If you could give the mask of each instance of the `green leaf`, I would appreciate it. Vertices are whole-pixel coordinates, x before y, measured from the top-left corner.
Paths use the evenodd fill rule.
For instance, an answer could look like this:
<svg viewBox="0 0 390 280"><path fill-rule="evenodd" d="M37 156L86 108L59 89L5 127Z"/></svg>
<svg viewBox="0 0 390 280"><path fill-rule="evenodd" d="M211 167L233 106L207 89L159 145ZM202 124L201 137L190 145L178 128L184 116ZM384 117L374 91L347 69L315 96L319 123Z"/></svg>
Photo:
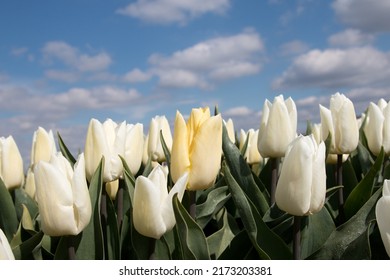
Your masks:
<svg viewBox="0 0 390 280"><path fill-rule="evenodd" d="M228 191L228 187L226 186L216 188L212 189L208 194L206 201L196 206L196 220L198 224L203 229L210 220L211 220L215 213L217 213L224 205L226 201L230 199L231 195Z"/></svg>
<svg viewBox="0 0 390 280"><path fill-rule="evenodd" d="M130 200L131 206L133 203L134 192L135 184L135 180L136 180L134 176L131 172L124 158L120 156L121 159L123 164L124 170L124 178L125 184L127 188L128 195L130 196Z"/></svg>
<svg viewBox="0 0 390 280"><path fill-rule="evenodd" d="M180 202L176 193L173 198L173 207L176 220L176 228L178 236L180 242L179 246L180 246L183 253L183 258L187 260L193 259L194 260L206 260L210 259L208 246L205 235L202 230L199 226L191 217Z"/></svg>
<svg viewBox="0 0 390 280"><path fill-rule="evenodd" d="M38 232L30 238L18 246L17 246L12 249L16 260L23 260L36 259L36 251L40 249L40 245L43 237L44 236L43 232Z"/></svg>
<svg viewBox="0 0 390 280"><path fill-rule="evenodd" d="M58 140L59 147L61 152L66 159L71 163L72 167L73 167L74 163L75 165L76 160L71 153L65 144L59 132L57 132Z"/></svg>
<svg viewBox="0 0 390 280"><path fill-rule="evenodd" d="M260 258L265 259L291 259L292 255L289 249L282 239L271 230L263 221L261 216L251 201L244 192L241 187L232 175L227 165L223 165L223 172L225 175L227 184L232 195L233 199L243 223L246 230L254 246L258 253Z"/></svg>
<svg viewBox="0 0 390 280"><path fill-rule="evenodd" d="M376 176L381 169L382 164L384 159L384 152L383 147L375 162L367 174L353 190L347 198L344 205L345 213L347 219L353 216L369 199L371 195L375 180Z"/></svg>
<svg viewBox="0 0 390 280"><path fill-rule="evenodd" d="M18 188L14 190L15 198L15 208L17 215L18 219L20 220L23 214L23 206L27 207L29 213L32 218L35 217L38 213L38 206L35 200L30 197L25 191L23 188Z"/></svg>
<svg viewBox="0 0 390 280"><path fill-rule="evenodd" d="M89 187L89 191L92 207L92 215L90 223L88 225L80 235L81 239L77 247L76 251L76 255L77 259L92 260L96 260L103 259L104 257L103 234L102 229L100 209L102 188L103 184L103 179L104 157L103 157L99 165L91 179Z"/></svg>
<svg viewBox="0 0 390 280"><path fill-rule="evenodd" d="M306 217L306 221L305 226L301 234L301 258L305 259L319 249L326 241L335 229L335 225L332 218L329 213L324 206L321 211L315 214Z"/></svg>
<svg viewBox="0 0 390 280"><path fill-rule="evenodd" d="M121 255L120 248L120 241L119 232L115 207L109 196L108 195L106 196L107 214L108 214L107 219L106 229L107 239L107 245L105 248L109 260L119 260Z"/></svg>
<svg viewBox="0 0 390 280"><path fill-rule="evenodd" d="M0 227L3 231L9 242L11 241L14 235L17 231L19 223L12 198L2 179L0 177L0 208L1 206L0 215Z"/></svg>
<svg viewBox="0 0 390 280"><path fill-rule="evenodd" d="M224 157L225 155L226 162L233 177L238 184L249 198L262 217L266 213L269 207L269 199L268 194L264 186L258 186L255 181L253 177L252 172L250 168L242 156L239 150L230 140L228 136L227 131L225 126L223 126L223 144L222 142Z"/></svg>
<svg viewBox="0 0 390 280"><path fill-rule="evenodd" d="M362 235L366 235L371 223L375 218L375 205L382 192L382 188L378 189L355 215L345 223L334 230L322 247L311 256L310 259L317 259L328 260L337 259L335 260L344 259L363 259L370 258L369 252L365 249L367 238L363 238Z"/></svg>
<svg viewBox="0 0 390 280"><path fill-rule="evenodd" d="M232 240L235 236L230 227L229 222L228 213L226 209L222 209L221 212L222 227L217 231L211 235L207 237L207 242L210 250L210 254L215 256L216 259L220 258L219 257L230 244Z"/></svg>
<svg viewBox="0 0 390 280"><path fill-rule="evenodd" d="M246 230L243 230L233 237L229 245L219 257L218 259L221 260L239 260L254 259L258 259L258 255L257 253L253 248L253 246Z"/></svg>

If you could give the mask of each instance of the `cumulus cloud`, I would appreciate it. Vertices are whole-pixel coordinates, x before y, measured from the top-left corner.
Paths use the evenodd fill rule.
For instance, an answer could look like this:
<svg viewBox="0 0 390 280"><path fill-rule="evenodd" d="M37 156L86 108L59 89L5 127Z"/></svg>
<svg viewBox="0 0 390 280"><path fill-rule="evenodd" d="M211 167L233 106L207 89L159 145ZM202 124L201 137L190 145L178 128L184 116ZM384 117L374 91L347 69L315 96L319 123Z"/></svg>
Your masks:
<svg viewBox="0 0 390 280"><path fill-rule="evenodd" d="M76 48L63 41L51 41L46 43L42 49L42 51L45 61L50 64L55 60L57 60L73 69L77 70L81 72L92 72L99 71L107 69L112 62L110 55L104 52L101 52L94 55L90 55L82 52Z"/></svg>
<svg viewBox="0 0 390 280"><path fill-rule="evenodd" d="M124 82L135 83L145 82L151 79L152 75L151 73L144 72L137 68L135 68L127 73L123 76L123 80Z"/></svg>
<svg viewBox="0 0 390 280"><path fill-rule="evenodd" d="M139 19L146 22L161 24L166 24L177 23L184 24L193 19L201 16L207 13L222 14L226 12L230 5L230 0L210 0L206 1L190 0L138 0L130 4L123 8L118 9L117 13Z"/></svg>
<svg viewBox="0 0 390 280"><path fill-rule="evenodd" d="M299 40L294 40L283 44L280 48L280 53L284 56L296 55L301 54L305 52L309 49L309 47L306 43Z"/></svg>
<svg viewBox="0 0 390 280"><path fill-rule="evenodd" d="M390 54L379 50L369 46L361 47L343 49L331 49L321 50L315 49L297 57L284 73L272 82L274 88L311 87L315 86L332 88L364 86L378 84L388 83L388 78L390 74Z"/></svg>
<svg viewBox="0 0 390 280"><path fill-rule="evenodd" d="M377 32L390 31L390 2L387 0L377 0L373 1L361 0L336 0L331 4L337 16L342 22L351 27L365 31L372 32Z"/></svg>
<svg viewBox="0 0 390 280"><path fill-rule="evenodd" d="M374 35L372 34L365 33L358 29L347 29L345 30L340 32L332 35L328 38L328 41L331 46L342 47L353 47L365 45L370 44L374 41Z"/></svg>
<svg viewBox="0 0 390 280"><path fill-rule="evenodd" d="M195 87L206 88L212 86L215 82L255 74L259 72L261 68L261 56L264 51L264 47L263 42L259 35L251 30L248 30L235 35L223 37L219 37L207 40L185 49L177 51L169 56L165 56L158 54L151 55L148 62L151 66L150 72L158 76L160 85L170 87Z"/></svg>

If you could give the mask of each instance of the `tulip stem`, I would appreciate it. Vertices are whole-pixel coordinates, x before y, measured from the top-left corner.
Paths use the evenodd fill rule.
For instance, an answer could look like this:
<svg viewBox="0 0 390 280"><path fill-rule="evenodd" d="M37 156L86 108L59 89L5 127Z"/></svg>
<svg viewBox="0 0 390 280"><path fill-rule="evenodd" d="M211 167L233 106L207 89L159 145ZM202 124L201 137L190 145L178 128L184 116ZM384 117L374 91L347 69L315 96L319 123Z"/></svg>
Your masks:
<svg viewBox="0 0 390 280"><path fill-rule="evenodd" d="M189 213L191 217L195 220L196 218L196 191L189 191Z"/></svg>
<svg viewBox="0 0 390 280"><path fill-rule="evenodd" d="M119 232L120 232L123 220L123 205L124 187L124 180L119 179L119 186L116 199L117 209L117 223Z"/></svg>
<svg viewBox="0 0 390 280"><path fill-rule="evenodd" d="M150 238L149 241L149 260L156 260L156 257L154 251L155 253L156 242L157 240L153 238Z"/></svg>
<svg viewBox="0 0 390 280"><path fill-rule="evenodd" d="M339 211L339 220L340 224L344 223L345 219L344 206L344 197L343 188L340 188L338 191ZM343 180L342 171L343 173L342 167L342 163L343 155L338 153L337 158L336 177L336 182L338 186L342 186L343 184Z"/></svg>
<svg viewBox="0 0 390 280"><path fill-rule="evenodd" d="M67 236L66 239L67 239L68 247L68 254L69 260L76 260L76 256L74 242L74 236Z"/></svg>
<svg viewBox="0 0 390 280"><path fill-rule="evenodd" d="M278 172L279 168L280 160L279 158L270 158L271 162L271 179L270 202L272 206L275 202L275 195L278 178Z"/></svg>
<svg viewBox="0 0 390 280"><path fill-rule="evenodd" d="M293 254L294 260L300 260L301 258L301 216L294 216L293 233Z"/></svg>
<svg viewBox="0 0 390 280"><path fill-rule="evenodd" d="M103 244L104 248L108 248L107 239L107 222L108 218L107 205L107 193L105 187L103 186L102 190L101 199L101 203L100 207L101 213L100 212L102 229L103 240ZM108 259L108 250L106 249L104 250L105 254L105 259Z"/></svg>

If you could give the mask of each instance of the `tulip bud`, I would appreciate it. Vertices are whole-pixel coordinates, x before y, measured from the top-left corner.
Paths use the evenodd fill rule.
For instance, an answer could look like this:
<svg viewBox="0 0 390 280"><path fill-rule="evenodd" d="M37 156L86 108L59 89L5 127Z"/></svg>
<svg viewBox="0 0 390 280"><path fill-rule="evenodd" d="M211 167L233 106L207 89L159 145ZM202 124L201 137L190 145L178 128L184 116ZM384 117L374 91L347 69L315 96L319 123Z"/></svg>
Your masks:
<svg viewBox="0 0 390 280"><path fill-rule="evenodd" d="M234 124L232 120L232 119L229 118L228 121L223 120L226 127L229 139L232 143L235 143L236 142L235 137L235 133Z"/></svg>
<svg viewBox="0 0 390 280"><path fill-rule="evenodd" d="M222 119L220 115L210 117L210 113L209 108L201 108L197 109L193 109L187 123L187 125L182 115L178 111L176 114L173 143L171 157L171 173L174 183L185 173L189 172L189 178L187 188L189 190L199 190L208 188L213 184L220 169L220 165L222 149Z"/></svg>
<svg viewBox="0 0 390 280"><path fill-rule="evenodd" d="M151 158L152 161L162 162L166 160L164 152L162 146L160 136L160 132L161 130L166 144L169 150L171 149L172 145L172 136L170 127L168 121L165 116L157 116L151 120L149 129L148 148L148 154Z"/></svg>
<svg viewBox="0 0 390 280"><path fill-rule="evenodd" d="M118 179L123 173L123 165L120 156L124 157L125 152L126 130L126 123L124 122L117 124L110 119L107 119L103 124L95 119L91 119L88 129L86 138L85 149L86 174L89 181L96 170L103 156L104 156L104 173L103 177L104 183Z"/></svg>
<svg viewBox="0 0 390 280"><path fill-rule="evenodd" d="M390 180L384 180L382 192L382 196L377 202L375 210L376 218L380 233L381 237L387 253L390 258L390 224L389 220L390 204Z"/></svg>
<svg viewBox="0 0 390 280"><path fill-rule="evenodd" d="M363 130L364 131L369 149L376 157L380 153L382 146L386 154L389 155L390 153L390 106L381 104L381 107L371 102L368 108L365 123Z"/></svg>
<svg viewBox="0 0 390 280"><path fill-rule="evenodd" d="M33 199L35 200L36 191L35 182L35 177L34 175L33 168L30 167L27 171L26 180L24 187L25 192Z"/></svg>
<svg viewBox="0 0 390 280"><path fill-rule="evenodd" d="M23 161L21 155L17 146L12 136L6 138L2 137L0 139L0 177L8 190L20 187L23 184L24 178Z"/></svg>
<svg viewBox="0 0 390 280"><path fill-rule="evenodd" d="M135 184L133 212L133 221L135 229L142 235L158 239L165 233L173 228L176 223L173 210L172 199L174 194L178 193L178 198L181 202L187 184L188 174L184 174L176 183L169 193L167 187L167 172L158 164L147 177L141 176L137 177Z"/></svg>
<svg viewBox="0 0 390 280"><path fill-rule="evenodd" d="M297 110L294 101L290 98L284 100L283 95L275 97L273 104L266 100L263 107L262 116L258 139L258 149L262 157L267 157L276 158L284 156L288 145L296 136L297 124Z"/></svg>
<svg viewBox="0 0 390 280"><path fill-rule="evenodd" d="M341 93L335 93L330 100L330 110L320 105L320 109L322 132L322 140L326 140L330 132L331 134L330 154L349 154L357 148L359 137L359 130L355 112L353 102Z"/></svg>
<svg viewBox="0 0 390 280"><path fill-rule="evenodd" d="M144 142L143 125L139 123L135 124L135 125L131 124L127 124L126 128L126 132L125 153L124 158L132 174L135 175L139 171L142 161L144 146Z"/></svg>
<svg viewBox="0 0 390 280"><path fill-rule="evenodd" d="M312 214L320 211L324 205L326 192L325 146L323 141L318 146L312 134L308 136L300 136L293 141L288 147L283 163L275 195L275 201L279 208L295 216L303 216Z"/></svg>
<svg viewBox="0 0 390 280"><path fill-rule="evenodd" d="M80 154L75 164L73 169L65 157L59 153L51 158L50 162L41 161L37 163L34 169L37 202L41 219L41 228L44 233L51 236L76 235L80 233L89 223L92 212L91 203L85 173L85 165L84 154Z"/></svg>
<svg viewBox="0 0 390 280"><path fill-rule="evenodd" d="M55 154L57 151L53 134L51 129L48 133L44 128L40 127L34 132L32 143L31 156L31 165L35 164L41 160L48 162L50 160L51 156Z"/></svg>
<svg viewBox="0 0 390 280"><path fill-rule="evenodd" d="M263 160L258 150L257 146L258 138L258 134L259 130L249 129L247 133L245 131L241 129L240 134L240 143L239 147L241 151L242 150L244 145L246 142L248 138L249 138L247 146L245 152L244 157L246 160L248 164L254 164L259 163Z"/></svg>
<svg viewBox="0 0 390 280"><path fill-rule="evenodd" d="M0 260L15 260L15 258L7 238L1 228L0 229Z"/></svg>

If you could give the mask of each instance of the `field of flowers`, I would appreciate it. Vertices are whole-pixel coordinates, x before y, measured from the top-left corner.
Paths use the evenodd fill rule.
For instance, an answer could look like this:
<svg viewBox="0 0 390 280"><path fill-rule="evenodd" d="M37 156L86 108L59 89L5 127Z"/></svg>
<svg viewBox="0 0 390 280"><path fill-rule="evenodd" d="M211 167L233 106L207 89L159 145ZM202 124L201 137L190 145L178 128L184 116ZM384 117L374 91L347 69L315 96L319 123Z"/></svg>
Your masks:
<svg viewBox="0 0 390 280"><path fill-rule="evenodd" d="M102 123L95 119L90 119L84 150L77 155L71 153L58 132L55 138L52 132L39 127L33 135L30 164L25 175L22 157L12 136L0 138L0 259L35 259L39 260L68 259L98 260L103 259L157 259L161 260L182 259L223 260L244 259L388 259L390 255L390 104L383 99L370 103L361 118L357 118L353 103L343 94L336 93L330 97L329 108L319 105L321 124L308 123L306 133L297 135L297 110L293 99L277 96L272 102L265 100L259 127L245 131L235 131L233 121L223 119L223 112L210 112L210 108L194 108L187 120L177 111L172 134L168 120L163 116L153 118L146 134L142 124L117 123L109 119Z"/></svg>

